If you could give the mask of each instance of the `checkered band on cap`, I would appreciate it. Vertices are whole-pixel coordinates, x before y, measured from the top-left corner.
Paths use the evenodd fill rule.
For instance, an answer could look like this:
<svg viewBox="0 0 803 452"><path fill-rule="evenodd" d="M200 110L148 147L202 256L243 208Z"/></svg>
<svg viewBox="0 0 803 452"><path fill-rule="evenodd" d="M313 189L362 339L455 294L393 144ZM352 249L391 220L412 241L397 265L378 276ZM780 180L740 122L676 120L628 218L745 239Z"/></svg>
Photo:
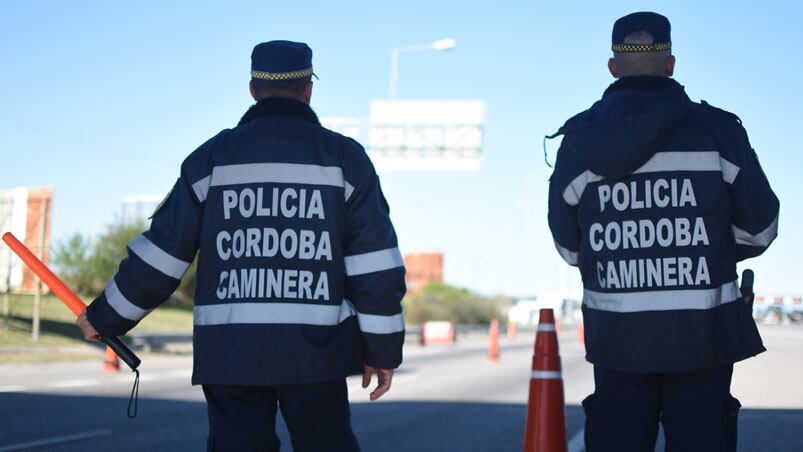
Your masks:
<svg viewBox="0 0 803 452"><path fill-rule="evenodd" d="M252 78L264 80L289 80L302 78L310 76L314 73L311 67L306 69L289 72L276 73L254 70L251 71Z"/></svg>
<svg viewBox="0 0 803 452"><path fill-rule="evenodd" d="M613 52L623 53L636 52L652 52L663 51L671 49L671 42L667 42L665 43L643 44L613 44L612 47Z"/></svg>

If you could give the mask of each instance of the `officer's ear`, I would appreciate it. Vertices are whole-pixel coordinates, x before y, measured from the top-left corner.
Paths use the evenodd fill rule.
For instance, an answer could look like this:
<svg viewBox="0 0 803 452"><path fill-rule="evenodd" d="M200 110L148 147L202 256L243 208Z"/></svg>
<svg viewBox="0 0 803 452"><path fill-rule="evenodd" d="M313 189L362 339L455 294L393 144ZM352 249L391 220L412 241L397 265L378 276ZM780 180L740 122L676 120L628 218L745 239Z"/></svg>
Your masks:
<svg viewBox="0 0 803 452"><path fill-rule="evenodd" d="M252 79L249 82L249 90L252 97L255 101L258 101L257 96L256 90Z"/></svg>
<svg viewBox="0 0 803 452"><path fill-rule="evenodd" d="M673 74L676 61L675 57L673 55L669 55L665 63L665 75L671 77Z"/></svg>
<svg viewBox="0 0 803 452"><path fill-rule="evenodd" d="M618 79L619 77L619 71L617 67L616 62L614 58L610 58L608 61L608 67L610 72L613 77Z"/></svg>
<svg viewBox="0 0 803 452"><path fill-rule="evenodd" d="M304 96L305 101L308 105L310 103L311 99L313 85L313 81L309 81L305 87Z"/></svg>

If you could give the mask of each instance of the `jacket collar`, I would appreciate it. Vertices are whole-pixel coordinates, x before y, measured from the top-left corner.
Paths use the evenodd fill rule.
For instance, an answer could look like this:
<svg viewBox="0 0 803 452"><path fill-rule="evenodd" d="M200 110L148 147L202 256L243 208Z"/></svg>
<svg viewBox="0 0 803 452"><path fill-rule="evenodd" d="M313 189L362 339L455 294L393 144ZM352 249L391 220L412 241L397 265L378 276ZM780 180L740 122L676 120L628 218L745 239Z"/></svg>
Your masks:
<svg viewBox="0 0 803 452"><path fill-rule="evenodd" d="M652 91L656 91L675 86L680 86L678 82L671 78L658 76L631 76L621 78L609 86L604 93L603 98L613 92L621 90Z"/></svg>
<svg viewBox="0 0 803 452"><path fill-rule="evenodd" d="M321 125L317 116L310 106L303 102L291 98L275 97L269 97L259 101L248 109L239 122L238 126L245 124L255 119L267 117L288 117L302 119L317 125Z"/></svg>

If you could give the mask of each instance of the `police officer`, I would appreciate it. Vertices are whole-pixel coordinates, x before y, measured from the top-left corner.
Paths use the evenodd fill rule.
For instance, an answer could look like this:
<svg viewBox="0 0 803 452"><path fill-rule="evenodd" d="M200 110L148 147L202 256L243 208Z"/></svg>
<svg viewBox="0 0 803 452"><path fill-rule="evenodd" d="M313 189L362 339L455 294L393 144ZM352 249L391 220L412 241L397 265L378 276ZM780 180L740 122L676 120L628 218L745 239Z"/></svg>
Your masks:
<svg viewBox="0 0 803 452"><path fill-rule="evenodd" d="M588 452L653 452L660 421L665 431L667 451L702 452L735 451L738 401L729 394L733 363L765 351L751 314L751 307L738 296L736 263L763 253L777 235L779 206L738 117L708 104L690 101L681 85L671 78L676 60L671 53L670 22L662 15L641 11L616 20L612 35L613 56L607 65L616 80L591 108L569 119L559 131L564 135L550 182L548 222L559 253L570 265L579 266L584 286L583 309L587 358L594 366L595 392L582 402L586 415L585 439Z"/></svg>
<svg viewBox="0 0 803 452"><path fill-rule="evenodd" d="M128 257L121 262L118 272L78 321L86 337L123 335L172 294L198 251L194 315L194 363L192 383L202 385L208 404L209 427L208 451L279 451L279 441L274 431L277 406L283 412L295 451L356 451L360 449L351 429L345 376L363 372L363 387L367 387L375 373L380 384L369 396L374 401L389 390L394 370L401 363L404 326L400 303L405 291L403 262L376 172L363 148L355 141L324 128L309 105L313 85L312 50L304 43L273 41L257 45L252 52L250 91L256 102L234 128L224 130L199 147L183 162L179 179L161 207L155 213L149 230L128 243Z"/></svg>

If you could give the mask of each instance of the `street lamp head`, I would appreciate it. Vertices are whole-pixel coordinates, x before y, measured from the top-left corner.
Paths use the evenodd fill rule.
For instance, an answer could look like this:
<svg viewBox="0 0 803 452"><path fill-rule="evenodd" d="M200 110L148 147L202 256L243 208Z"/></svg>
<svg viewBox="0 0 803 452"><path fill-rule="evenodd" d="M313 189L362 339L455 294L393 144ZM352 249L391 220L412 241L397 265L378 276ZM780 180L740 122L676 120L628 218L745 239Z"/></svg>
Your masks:
<svg viewBox="0 0 803 452"><path fill-rule="evenodd" d="M443 39L436 41L432 44L432 48L436 50L448 50L452 49L457 46L457 42L455 39L447 38L448 39Z"/></svg>

